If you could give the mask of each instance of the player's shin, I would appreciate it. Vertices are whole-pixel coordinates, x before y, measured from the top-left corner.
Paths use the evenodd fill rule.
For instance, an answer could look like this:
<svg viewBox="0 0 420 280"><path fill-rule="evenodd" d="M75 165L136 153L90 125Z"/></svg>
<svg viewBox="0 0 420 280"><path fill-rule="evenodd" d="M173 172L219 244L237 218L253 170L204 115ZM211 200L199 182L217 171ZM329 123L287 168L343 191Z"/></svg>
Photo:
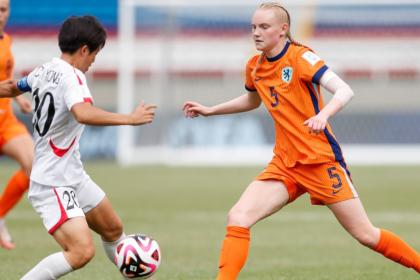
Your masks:
<svg viewBox="0 0 420 280"><path fill-rule="evenodd" d="M374 249L375 251L396 262L402 265L415 270L420 274L420 257L418 253L399 237L391 232L381 229L380 241Z"/></svg>
<svg viewBox="0 0 420 280"><path fill-rule="evenodd" d="M102 244L106 254L112 263L116 263L114 262L115 254L115 250L119 242L123 240L126 236L124 232L123 232L121 236L116 240L112 242L109 242L102 240Z"/></svg>
<svg viewBox="0 0 420 280"><path fill-rule="evenodd" d="M19 171L15 173L8 183L3 192L0 198L0 216L1 218L5 216L17 203L21 198L29 186L29 179L23 170L19 170Z"/></svg>
<svg viewBox="0 0 420 280"><path fill-rule="evenodd" d="M73 270L73 269L68 262L65 257L62 251L51 255L45 258L40 262L21 278L21 280L32 280L37 279L50 280L54 280L59 278L65 275Z"/></svg>
<svg viewBox="0 0 420 280"><path fill-rule="evenodd" d="M217 280L232 280L237 279L238 275L245 263L248 255L250 240L250 230L246 228L234 226L228 226L226 236L223 242L220 259L219 270Z"/></svg>

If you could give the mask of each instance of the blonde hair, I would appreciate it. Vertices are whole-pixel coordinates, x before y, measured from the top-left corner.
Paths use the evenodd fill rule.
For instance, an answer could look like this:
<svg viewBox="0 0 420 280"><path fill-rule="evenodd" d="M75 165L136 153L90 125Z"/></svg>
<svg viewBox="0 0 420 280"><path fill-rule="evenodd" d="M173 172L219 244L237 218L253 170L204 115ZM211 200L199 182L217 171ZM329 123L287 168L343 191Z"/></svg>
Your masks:
<svg viewBox="0 0 420 280"><path fill-rule="evenodd" d="M291 26L291 20L290 15L286 8L281 5L277 2L263 2L259 7L259 9L273 9L277 10L277 11L285 14L286 16L286 21L289 27L286 33L286 38L287 38L292 42L294 42L293 38L292 38L290 30Z"/></svg>
<svg viewBox="0 0 420 280"><path fill-rule="evenodd" d="M291 35L290 29L291 27L291 20L290 15L286 8L281 5L277 2L264 2L257 8L262 9L275 9L276 11L286 15L286 21L289 27L286 33L286 38L292 43L296 43L293 39ZM260 56L257 62L257 64L252 73L253 76L255 77L256 72L263 60L266 55L264 51Z"/></svg>

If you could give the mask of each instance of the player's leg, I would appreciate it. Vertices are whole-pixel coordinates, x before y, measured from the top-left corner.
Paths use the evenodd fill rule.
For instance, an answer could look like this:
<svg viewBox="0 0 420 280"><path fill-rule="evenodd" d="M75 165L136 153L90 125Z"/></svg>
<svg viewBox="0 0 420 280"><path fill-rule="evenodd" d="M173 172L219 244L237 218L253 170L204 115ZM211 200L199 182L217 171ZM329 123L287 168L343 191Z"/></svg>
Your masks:
<svg viewBox="0 0 420 280"><path fill-rule="evenodd" d="M103 246L106 254L111 261L114 262L114 252L117 245L125 236L123 229L122 222L112 207L110 202L101 188L93 181L88 176L82 183L77 194L81 206L85 214L89 227L101 236Z"/></svg>
<svg viewBox="0 0 420 280"><path fill-rule="evenodd" d="M88 226L84 217L76 217L68 220L61 225L53 234L53 236L63 249L63 252L59 252L52 254L45 258L20 279L25 280L32 280L37 279L50 280L57 279L67 274L72 271L80 268L87 264L94 256L95 252L95 246Z"/></svg>
<svg viewBox="0 0 420 280"><path fill-rule="evenodd" d="M22 171L29 177L31 172L32 167L32 163L34 155L34 144L32 138L29 133L25 132L15 136L2 146L1 152L6 155L14 159L18 162L20 166Z"/></svg>
<svg viewBox="0 0 420 280"><path fill-rule="evenodd" d="M249 185L238 201L228 213L227 232L222 247L219 266L218 280L229 280L236 279L247 258L249 247L250 233L250 229L254 224L276 212L289 202L289 194L284 184L280 181L270 180L262 181L256 180Z"/></svg>
<svg viewBox="0 0 420 280"><path fill-rule="evenodd" d="M56 279L76 269L83 267L94 255L95 249L91 233L85 218L83 210L80 206L77 195L77 190L78 186L60 187L47 186L31 181L28 197L30 202L37 213L41 216L44 226L62 247L63 251L51 255L45 258L22 278L26 280L33 279Z"/></svg>
<svg viewBox="0 0 420 280"><path fill-rule="evenodd" d="M108 198L104 197L102 201L93 209L86 213L86 218L90 228L100 235L102 240L102 244L105 251L107 255L111 262L114 262L114 255L115 249L119 242L125 238L122 222L112 207L110 202Z"/></svg>
<svg viewBox="0 0 420 280"><path fill-rule="evenodd" d="M0 198L0 218L4 218L9 211L13 208L23 195L29 186L29 175L30 175L33 158L33 151L34 147L31 135L25 134L16 137L8 141L2 148L1 152L6 155L16 160L21 165L21 169L15 173L8 183Z"/></svg>
<svg viewBox="0 0 420 280"><path fill-rule="evenodd" d="M249 185L235 205L229 210L227 225L230 226L236 226L250 229L254 224L276 212L286 205L289 200L289 194L283 182L275 180L264 180L266 181L255 180Z"/></svg>
<svg viewBox="0 0 420 280"><path fill-rule="evenodd" d="M9 181L0 197L0 246L8 249L12 249L15 247L7 230L4 219L7 214L19 201L29 186L29 178L33 157L33 151L34 147L32 139L28 133L23 133L7 141L1 148L0 152L16 160L22 168L16 172Z"/></svg>
<svg viewBox="0 0 420 280"><path fill-rule="evenodd" d="M373 226L366 213L359 198L352 199L332 204L328 206L337 218L341 225L357 240L362 244L392 260L401 264L409 268L413 268L420 274L420 258L419 254L399 237L391 232Z"/></svg>

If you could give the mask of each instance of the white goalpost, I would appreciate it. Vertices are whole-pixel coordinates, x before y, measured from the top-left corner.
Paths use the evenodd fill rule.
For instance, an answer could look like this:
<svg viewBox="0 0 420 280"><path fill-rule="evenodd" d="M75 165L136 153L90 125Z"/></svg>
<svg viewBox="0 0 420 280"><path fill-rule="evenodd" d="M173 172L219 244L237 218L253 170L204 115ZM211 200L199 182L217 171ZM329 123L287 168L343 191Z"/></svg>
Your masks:
<svg viewBox="0 0 420 280"><path fill-rule="evenodd" d="M120 0L118 23L118 112L130 113L139 102L154 103L158 105L154 124L138 127L118 127L117 160L122 165L143 164L192 165L252 165L265 164L271 159L273 146L273 128L264 109L247 114L189 120L183 118L181 110L184 101L194 100L211 105L244 94L242 71L247 60L254 52L250 31L244 32L241 24L245 21L245 29L253 11L262 2L253 0L203 0L199 1L185 0ZM316 10L319 6L384 5L394 5L395 1L387 0L375 1L349 0L343 1L323 0L315 1L282 1L292 15L292 32L316 48L339 74L360 67L360 63L353 58L360 54L359 43L332 38L314 39L306 37L311 29L310 21L314 19ZM400 140L385 142L366 141L362 145L356 138L341 146L347 161L351 164L420 164L420 142L412 141L417 137L414 131L410 141ZM373 115L378 112L385 116L395 103L402 108L397 115L404 115L404 105L413 110L420 102L415 99L399 104L404 97L386 102L386 96L392 96L394 83L381 76L378 82L355 81L356 87L373 92L385 83L390 83L389 93L381 93L378 104L367 104L361 99L376 100L374 96L360 96L351 107L338 115L344 114L342 122L346 125L345 117L349 116L354 119L370 110ZM361 67L380 74L388 68L399 67L393 61L405 61L403 66L420 72L420 61L406 58L407 54L414 53L416 48L420 46L420 40L415 39L398 52L394 50L401 44L395 39L385 51L394 58L386 65L377 49L382 39L361 38L369 43L363 49L367 63ZM368 115L358 123L348 124L348 135L353 130L358 133L374 136L374 132L367 127L361 132L354 127L365 125ZM418 81L403 83L409 97L418 86ZM380 131L388 129L386 122L377 132L384 133L384 138L391 138L393 131ZM417 1L401 1L400 5L415 3ZM201 26L196 30L195 24Z"/></svg>

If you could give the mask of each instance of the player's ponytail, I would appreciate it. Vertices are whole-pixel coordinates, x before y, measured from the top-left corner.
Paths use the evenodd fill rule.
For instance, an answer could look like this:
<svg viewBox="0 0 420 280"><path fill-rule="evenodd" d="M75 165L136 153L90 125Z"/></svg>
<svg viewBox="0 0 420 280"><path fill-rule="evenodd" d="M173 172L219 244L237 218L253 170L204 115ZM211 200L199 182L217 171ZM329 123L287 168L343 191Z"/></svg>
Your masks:
<svg viewBox="0 0 420 280"><path fill-rule="evenodd" d="M258 58L257 63L254 69L253 69L251 77L254 79L255 79L256 75L256 73L258 69L262 63L264 59L265 55L265 52L262 52L260 56Z"/></svg>

